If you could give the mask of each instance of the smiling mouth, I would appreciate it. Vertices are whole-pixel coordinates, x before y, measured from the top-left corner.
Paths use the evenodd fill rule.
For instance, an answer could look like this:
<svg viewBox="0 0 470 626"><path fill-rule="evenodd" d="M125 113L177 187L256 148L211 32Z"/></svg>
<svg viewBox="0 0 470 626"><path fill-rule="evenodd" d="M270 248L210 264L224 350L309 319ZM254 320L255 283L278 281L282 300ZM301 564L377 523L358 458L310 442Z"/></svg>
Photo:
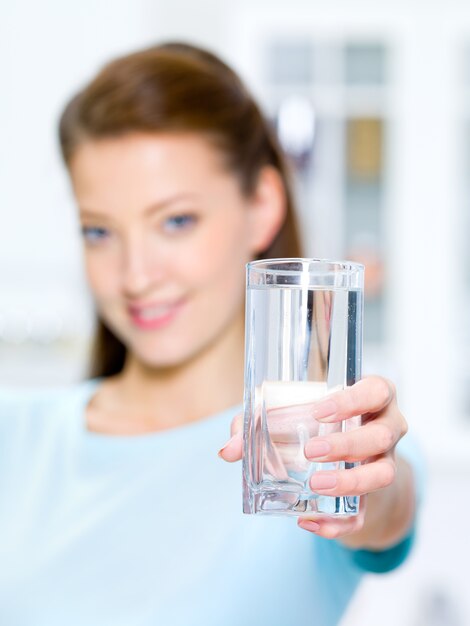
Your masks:
<svg viewBox="0 0 470 626"><path fill-rule="evenodd" d="M144 330L151 330L165 327L169 325L176 317L184 305L185 300L180 300L170 304L158 304L141 307L129 306L128 310L132 323L137 327Z"/></svg>

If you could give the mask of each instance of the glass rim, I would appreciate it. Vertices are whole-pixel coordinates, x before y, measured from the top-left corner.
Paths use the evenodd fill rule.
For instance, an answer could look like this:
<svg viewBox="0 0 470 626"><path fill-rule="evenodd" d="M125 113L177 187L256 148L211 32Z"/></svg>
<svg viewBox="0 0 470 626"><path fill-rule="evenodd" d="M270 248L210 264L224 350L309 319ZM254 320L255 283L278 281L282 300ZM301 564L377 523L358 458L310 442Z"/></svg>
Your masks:
<svg viewBox="0 0 470 626"><path fill-rule="evenodd" d="M339 260L320 258L298 257L284 258L277 258L261 259L249 262L246 266L248 271L255 271L262 274L282 275L286 276L290 275L294 276L305 271L314 273L331 274L342 273L348 275L352 275L364 272L365 267L363 264L345 260ZM302 269L283 269L275 266L284 264L288 265L293 263L298 263L302 265ZM322 271L319 266L330 266Z"/></svg>

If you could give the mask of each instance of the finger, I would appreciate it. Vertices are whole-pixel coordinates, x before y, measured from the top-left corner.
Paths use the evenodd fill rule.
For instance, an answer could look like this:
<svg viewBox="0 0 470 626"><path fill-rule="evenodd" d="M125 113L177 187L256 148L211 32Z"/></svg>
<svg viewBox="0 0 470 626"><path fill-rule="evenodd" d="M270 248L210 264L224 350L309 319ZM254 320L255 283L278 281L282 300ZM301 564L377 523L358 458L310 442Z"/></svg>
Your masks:
<svg viewBox="0 0 470 626"><path fill-rule="evenodd" d="M394 420L384 416L351 431L336 433L321 438L317 437L311 439L305 446L305 455L308 459L322 462L342 460L352 462L365 460L370 457L384 454L393 448L406 432L407 426L403 417L398 413Z"/></svg>
<svg viewBox="0 0 470 626"><path fill-rule="evenodd" d="M361 530L364 524L365 514L365 496L361 503L359 512L356 516L338 517L319 515L312 517L301 516L298 520L298 526L303 529L328 539L334 539L355 533Z"/></svg>
<svg viewBox="0 0 470 626"><path fill-rule="evenodd" d="M384 378L376 376L371 376L361 380L354 385L343 390L333 393L326 399L316 403L312 407L312 417L323 422L334 422L344 420L354 416L372 413L377 413L381 411L395 399L395 389L393 383Z"/></svg>
<svg viewBox="0 0 470 626"><path fill-rule="evenodd" d="M310 486L311 490L322 495L346 496L361 495L375 491L386 487L390 485L394 482L396 473L396 467L395 462L391 455L387 455L378 458L376 461L350 469L334 471L323 471L315 472L310 479Z"/></svg>
<svg viewBox="0 0 470 626"><path fill-rule="evenodd" d="M231 462L239 461L242 457L242 433L240 432L232 436L220 450L219 449L218 456L226 461Z"/></svg>

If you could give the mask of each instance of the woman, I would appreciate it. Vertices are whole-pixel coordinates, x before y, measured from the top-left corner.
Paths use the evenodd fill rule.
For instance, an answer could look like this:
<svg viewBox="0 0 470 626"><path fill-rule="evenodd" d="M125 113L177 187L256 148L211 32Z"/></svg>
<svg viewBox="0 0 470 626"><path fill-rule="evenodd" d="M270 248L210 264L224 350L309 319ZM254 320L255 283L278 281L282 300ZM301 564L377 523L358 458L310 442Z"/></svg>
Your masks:
<svg viewBox="0 0 470 626"><path fill-rule="evenodd" d="M364 571L388 571L404 560L412 539L415 499L412 468L394 449L408 427L398 409L392 384L372 376L314 408L316 418L328 421L363 413L365 425L355 431L308 442L305 452L309 458L369 461L352 471L319 473L310 487L322 494L366 494L359 517L349 520L300 520L297 530L291 518L242 516L240 467L219 461L216 454L232 423L232 436L218 455L231 462L241 457L240 414L243 384L244 266L250 259L300 255L289 181L281 152L259 110L235 74L214 55L187 45L167 43L112 61L67 105L60 122L60 141L82 221L86 269L99 320L94 348L92 379L71 388L22 394L4 391L1 397L1 443L0 623L25 625L216 624L337 624Z"/></svg>

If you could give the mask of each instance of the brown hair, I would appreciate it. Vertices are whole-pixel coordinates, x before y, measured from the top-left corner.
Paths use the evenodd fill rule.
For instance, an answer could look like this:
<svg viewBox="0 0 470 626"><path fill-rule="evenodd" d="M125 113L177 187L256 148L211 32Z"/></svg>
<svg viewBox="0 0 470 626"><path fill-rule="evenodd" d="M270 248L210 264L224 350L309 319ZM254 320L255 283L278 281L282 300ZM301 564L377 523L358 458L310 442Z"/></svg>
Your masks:
<svg viewBox="0 0 470 626"><path fill-rule="evenodd" d="M279 172L284 184L287 208L285 221L272 243L258 258L295 257L301 256L289 169L271 126L263 116L255 101L235 73L215 55L198 47L180 43L167 43L130 54L108 63L89 84L73 97L63 111L59 125L60 146L65 163L69 165L74 152L82 142L134 132L154 133L192 131L205 135L219 147L230 168L239 178L242 191L248 195L254 191L261 167L272 164ZM91 376L112 376L123 369L127 348L99 318L92 354Z"/></svg>

